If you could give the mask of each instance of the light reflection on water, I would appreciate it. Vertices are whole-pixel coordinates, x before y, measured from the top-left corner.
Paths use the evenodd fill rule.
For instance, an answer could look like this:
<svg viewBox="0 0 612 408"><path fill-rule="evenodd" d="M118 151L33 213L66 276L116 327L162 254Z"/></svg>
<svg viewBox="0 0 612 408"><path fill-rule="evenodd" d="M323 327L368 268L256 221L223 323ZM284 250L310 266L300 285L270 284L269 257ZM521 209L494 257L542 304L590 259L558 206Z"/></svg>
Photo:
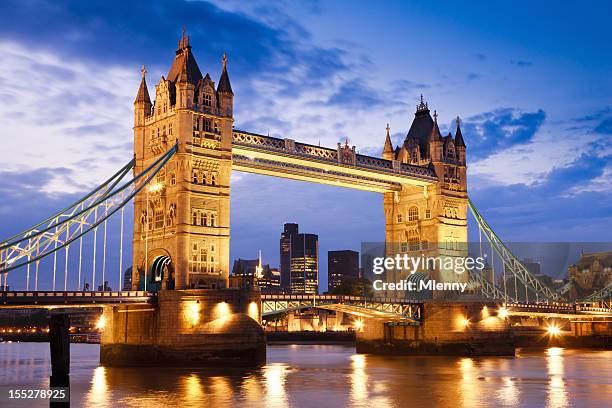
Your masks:
<svg viewBox="0 0 612 408"><path fill-rule="evenodd" d="M85 406L99 408L120 406L133 407L170 406L182 407L203 406L226 407L240 406L251 407L389 407L420 406L427 407L544 407L553 408L610 406L612 399L612 351L580 351L551 348L545 351L523 351L515 358L494 357L472 358L450 357L391 357L355 354L353 347L328 345L268 346L268 365L259 369L202 371L175 369L106 368L98 366L98 345L73 344L71 348L72 355L71 378L73 406ZM49 372L48 343L0 343L0 386L47 387ZM14 406L36 407L48 404L33 402Z"/></svg>

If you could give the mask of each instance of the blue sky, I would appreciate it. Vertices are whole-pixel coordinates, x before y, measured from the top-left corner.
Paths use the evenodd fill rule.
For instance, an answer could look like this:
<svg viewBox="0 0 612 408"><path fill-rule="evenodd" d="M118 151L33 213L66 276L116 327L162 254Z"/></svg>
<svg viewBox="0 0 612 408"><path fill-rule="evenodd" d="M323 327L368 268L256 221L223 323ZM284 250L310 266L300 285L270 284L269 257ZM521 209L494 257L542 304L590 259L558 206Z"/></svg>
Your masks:
<svg viewBox="0 0 612 408"><path fill-rule="evenodd" d="M186 25L200 69L218 79L222 52L229 53L229 72L235 94L236 128L328 146L346 138L362 153L380 155L387 122L397 144L405 137L420 93L439 114L443 132L451 127L454 116L461 115L468 154L470 195L502 239L513 241L612 241L612 59L609 4L602 1L579 7L551 2L509 2L491 7L490 2L419 2L389 1L382 3L346 1L305 2L219 1L50 2L46 1L7 1L0 16L0 130L3 154L0 169L0 236L7 236L41 219L109 175L132 157L132 103L138 87L140 64L147 64L150 89L169 68L182 25ZM254 257L261 248L266 262L278 264L278 240L283 222L299 222L302 231L320 234L322 285L326 285L326 250L346 248L359 249L360 242L385 239L381 195L252 175L235 173L232 182L232 257Z"/></svg>

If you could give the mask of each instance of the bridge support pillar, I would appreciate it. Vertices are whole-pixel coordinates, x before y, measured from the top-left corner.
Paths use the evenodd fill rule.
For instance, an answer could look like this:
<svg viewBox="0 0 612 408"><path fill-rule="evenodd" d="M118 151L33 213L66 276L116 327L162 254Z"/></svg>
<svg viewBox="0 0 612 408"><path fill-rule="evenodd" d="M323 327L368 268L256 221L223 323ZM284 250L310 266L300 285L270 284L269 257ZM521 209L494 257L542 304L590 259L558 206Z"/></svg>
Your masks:
<svg viewBox="0 0 612 408"><path fill-rule="evenodd" d="M120 306L109 307L104 309L105 328L101 337L100 359L103 366L171 366L190 367L237 366L243 367L256 366L265 363L266 353L265 335L261 323L260 292L246 289L223 289L213 290L204 289L200 290L173 290L159 291L158 305Z"/></svg>
<svg viewBox="0 0 612 408"><path fill-rule="evenodd" d="M443 302L432 301L424 303L421 324L417 326L390 324L374 319L365 319L363 329L356 334L356 348L358 353L405 355L506 355L513 356L515 352L514 339L507 320L497 316L497 307L494 303L472 302Z"/></svg>

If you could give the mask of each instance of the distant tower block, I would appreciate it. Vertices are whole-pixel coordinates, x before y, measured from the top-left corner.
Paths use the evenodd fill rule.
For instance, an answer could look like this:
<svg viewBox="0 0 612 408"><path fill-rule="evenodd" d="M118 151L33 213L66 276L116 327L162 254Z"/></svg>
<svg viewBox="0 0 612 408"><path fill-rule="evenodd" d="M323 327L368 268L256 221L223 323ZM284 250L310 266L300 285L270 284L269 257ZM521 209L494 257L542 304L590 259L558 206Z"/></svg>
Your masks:
<svg viewBox="0 0 612 408"><path fill-rule="evenodd" d="M383 158L394 161L394 167L402 163L434 167L438 182L426 187L403 185L401 191L384 193L384 206L386 225L387 256L394 256L399 253L411 256L446 256L450 257L467 256L467 196L466 161L466 146L461 132L459 118L457 118L455 135L441 136L437 121L437 114L434 110L433 119L427 104L422 98L417 107L414 120L402 145L392 149L388 126L383 153ZM467 273L459 274L450 269L434 267L420 270L439 282L466 282L468 278ZM408 275L395 271L386 278L394 282L405 279ZM398 293L389 293L394 296Z"/></svg>
<svg viewBox="0 0 612 408"><path fill-rule="evenodd" d="M230 223L230 184L233 114L233 94L227 70L227 55L223 56L219 82L216 87L209 74L202 76L191 49L189 37L183 32L167 78L162 77L156 86L154 104L150 99L145 78L146 71L143 66L141 83L134 105L134 149L136 161L135 174L139 173L177 142L179 146L178 151L165 168L134 200L133 272L132 287L149 290L199 288L223 288L228 286Z"/></svg>

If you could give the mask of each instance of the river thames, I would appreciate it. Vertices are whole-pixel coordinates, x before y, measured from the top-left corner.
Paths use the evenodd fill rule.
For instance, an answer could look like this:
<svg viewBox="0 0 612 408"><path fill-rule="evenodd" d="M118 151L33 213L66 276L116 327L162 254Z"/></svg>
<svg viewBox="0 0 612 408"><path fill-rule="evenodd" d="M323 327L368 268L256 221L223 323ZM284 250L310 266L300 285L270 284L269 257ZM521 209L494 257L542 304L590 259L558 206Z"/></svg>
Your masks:
<svg viewBox="0 0 612 408"><path fill-rule="evenodd" d="M263 368L247 371L236 370L208 371L161 369L105 368L98 365L99 345L71 344L71 406L112 407L200 406L223 407L403 407L407 406L430 407L609 407L612 400L612 351L591 351L554 348L536 351L518 350L516 357L489 357L473 358L451 357L389 357L355 354L353 346L333 345L269 345L267 363ZM45 343L0 343L0 386L4 388L47 388L50 371L49 345ZM4 398L0 405L22 407L49 406L45 401L9 402Z"/></svg>

